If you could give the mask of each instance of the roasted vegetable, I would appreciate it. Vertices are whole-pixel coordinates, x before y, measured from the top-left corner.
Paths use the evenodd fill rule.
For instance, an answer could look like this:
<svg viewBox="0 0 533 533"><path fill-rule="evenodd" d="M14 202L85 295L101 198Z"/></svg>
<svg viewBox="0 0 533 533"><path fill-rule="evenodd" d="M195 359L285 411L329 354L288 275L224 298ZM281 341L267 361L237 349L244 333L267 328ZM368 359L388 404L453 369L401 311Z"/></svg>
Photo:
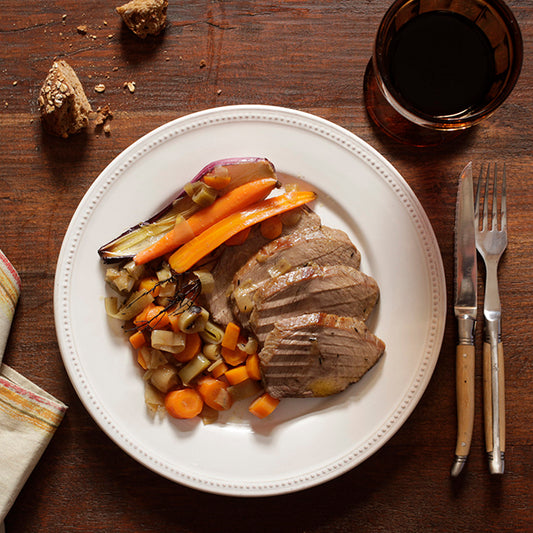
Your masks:
<svg viewBox="0 0 533 533"><path fill-rule="evenodd" d="M149 219L134 226L100 248L98 254L105 263L111 263L131 259L139 252L145 249L171 230L174 226L178 215L187 219L201 207L186 194L185 189L181 189L174 200L168 205ZM218 160L206 165L189 183L195 183L205 178L209 184L213 176L229 174L228 185L224 188L216 191L218 195L223 195L243 183L261 178L275 178L275 170L273 166L267 159L254 157L243 157Z"/></svg>

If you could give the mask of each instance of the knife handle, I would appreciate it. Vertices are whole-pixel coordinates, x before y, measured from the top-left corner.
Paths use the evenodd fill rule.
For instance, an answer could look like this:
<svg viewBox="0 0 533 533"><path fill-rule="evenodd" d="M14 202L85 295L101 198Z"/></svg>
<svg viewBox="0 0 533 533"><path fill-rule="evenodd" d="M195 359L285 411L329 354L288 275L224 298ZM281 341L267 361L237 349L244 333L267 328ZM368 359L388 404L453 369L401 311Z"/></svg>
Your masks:
<svg viewBox="0 0 533 533"><path fill-rule="evenodd" d="M460 473L466 461L470 449L473 431L474 413L475 377L475 346L471 345L458 345L456 349L456 383L457 405L457 439L454 462L451 475L455 477Z"/></svg>
<svg viewBox="0 0 533 533"><path fill-rule="evenodd" d="M504 373L503 346L502 342L492 342L486 341L483 346L483 369L484 412L486 449L489 459L489 466L491 474L503 474L504 470L505 435L505 396Z"/></svg>

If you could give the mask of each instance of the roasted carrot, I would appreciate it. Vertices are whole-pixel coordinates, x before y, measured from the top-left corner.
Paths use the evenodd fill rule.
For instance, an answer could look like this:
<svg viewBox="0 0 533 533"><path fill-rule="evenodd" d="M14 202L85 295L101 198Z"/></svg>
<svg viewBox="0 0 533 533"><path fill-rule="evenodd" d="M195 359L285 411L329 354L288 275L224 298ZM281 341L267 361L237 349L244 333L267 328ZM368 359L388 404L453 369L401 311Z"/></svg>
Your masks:
<svg viewBox="0 0 533 533"><path fill-rule="evenodd" d="M189 361L199 353L201 349L202 345L201 336L197 333L186 334L185 341L185 346L184 350L178 353L174 354L174 358L178 361L184 363Z"/></svg>
<svg viewBox="0 0 533 533"><path fill-rule="evenodd" d="M192 388L185 388L183 389L173 390L166 394L164 401L165 408L170 415L176 418L185 419L189 419L199 415L203 407L203 401L199 392Z"/></svg>
<svg viewBox="0 0 533 533"><path fill-rule="evenodd" d="M261 222L260 227L260 231L262 235L265 239L272 240L278 238L281 234L283 230L283 224L280 216L274 216Z"/></svg>
<svg viewBox="0 0 533 533"><path fill-rule="evenodd" d="M236 385L244 381L249 378L249 376L245 365L241 365L230 369L224 374L226 378L231 385Z"/></svg>
<svg viewBox="0 0 533 533"><path fill-rule="evenodd" d="M221 354L226 363L232 366L237 366L241 364L246 360L247 356L246 352L245 352L237 347L234 351L229 348L223 347L221 349Z"/></svg>
<svg viewBox="0 0 533 533"><path fill-rule="evenodd" d="M178 273L183 273L231 237L244 229L269 218L310 202L316 198L316 193L308 191L292 191L288 193L264 200L247 209L231 214L210 227L182 246L169 257L169 265Z"/></svg>
<svg viewBox="0 0 533 533"><path fill-rule="evenodd" d="M260 363L258 354L252 354L247 357L245 365L250 379L257 381L261 380Z"/></svg>
<svg viewBox="0 0 533 533"><path fill-rule="evenodd" d="M136 331L136 332L131 335L130 334L129 340L133 348L137 349L144 345L146 341L144 334L142 331Z"/></svg>
<svg viewBox="0 0 533 533"><path fill-rule="evenodd" d="M210 407L218 411L227 410L232 406L233 402L232 398L227 389L228 385L223 381L209 377L204 377L199 380L197 389L205 403Z"/></svg>
<svg viewBox="0 0 533 533"><path fill-rule="evenodd" d="M264 418L272 413L276 408L279 404L280 400L271 396L265 392L253 402L249 407L249 412L259 418Z"/></svg>
<svg viewBox="0 0 533 533"><path fill-rule="evenodd" d="M248 227L234 235L223 243L228 246L238 246L242 244L248 239L251 229L251 227Z"/></svg>
<svg viewBox="0 0 533 533"><path fill-rule="evenodd" d="M222 336L221 346L233 350L235 350L239 341L240 330L240 326L233 322L229 322L226 327L224 333L223 338Z"/></svg>
<svg viewBox="0 0 533 533"><path fill-rule="evenodd" d="M134 258L136 264L144 264L152 260L175 250L181 245L187 242L221 220L252 205L266 197L273 189L278 182L272 178L265 178L246 183L230 191L219 198L212 204L191 215L187 220L183 219L179 222L167 233L160 239L147 248L136 254Z"/></svg>

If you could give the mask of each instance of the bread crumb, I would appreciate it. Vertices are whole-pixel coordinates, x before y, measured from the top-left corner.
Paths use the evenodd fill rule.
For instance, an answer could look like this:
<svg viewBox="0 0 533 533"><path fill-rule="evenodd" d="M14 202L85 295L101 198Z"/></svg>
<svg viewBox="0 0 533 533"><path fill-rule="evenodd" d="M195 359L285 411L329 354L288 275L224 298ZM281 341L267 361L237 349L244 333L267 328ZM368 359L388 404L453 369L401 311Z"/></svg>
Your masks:
<svg viewBox="0 0 533 533"><path fill-rule="evenodd" d="M13 86L14 86L18 85L18 81L16 80L14 81L13 82Z"/></svg>
<svg viewBox="0 0 533 533"><path fill-rule="evenodd" d="M116 7L116 11L122 18L127 27L137 36L144 39L149 35L157 35L162 31L166 23L166 16L168 4L168 0L133 0L123 5Z"/></svg>
<svg viewBox="0 0 533 533"><path fill-rule="evenodd" d="M97 109L95 121L95 126L99 126L104 124L107 120L113 117L113 114L108 103L106 105Z"/></svg>
<svg viewBox="0 0 533 533"><path fill-rule="evenodd" d="M221 89L218 89L216 94L219 95L223 92L222 91Z"/></svg>
<svg viewBox="0 0 533 533"><path fill-rule="evenodd" d="M205 68L207 65L206 61L203 58L200 62L200 69Z"/></svg>
<svg viewBox="0 0 533 533"><path fill-rule="evenodd" d="M130 93L134 93L136 88L136 82L132 81L129 81L124 83L123 87L128 89Z"/></svg>
<svg viewBox="0 0 533 533"><path fill-rule="evenodd" d="M77 27L77 32L82 35L85 35L87 33L88 29L86 25L81 25Z"/></svg>
<svg viewBox="0 0 533 533"><path fill-rule="evenodd" d="M106 135L110 135L111 131L111 129L110 124L106 123L103 128L103 130Z"/></svg>
<svg viewBox="0 0 533 533"><path fill-rule="evenodd" d="M95 92L99 93L103 93L105 90L106 89L104 84L97 84L94 88Z"/></svg>

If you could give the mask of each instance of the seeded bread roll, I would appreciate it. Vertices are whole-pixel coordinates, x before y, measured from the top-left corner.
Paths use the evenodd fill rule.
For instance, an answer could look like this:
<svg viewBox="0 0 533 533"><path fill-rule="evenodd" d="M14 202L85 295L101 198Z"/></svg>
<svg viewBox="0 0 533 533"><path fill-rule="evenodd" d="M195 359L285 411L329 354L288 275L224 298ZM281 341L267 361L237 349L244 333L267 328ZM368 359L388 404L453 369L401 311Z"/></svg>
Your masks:
<svg viewBox="0 0 533 533"><path fill-rule="evenodd" d="M145 38L149 35L158 35L165 26L168 0L132 0L129 2L116 8L117 13L121 16L125 23L131 31L141 38Z"/></svg>
<svg viewBox="0 0 533 533"><path fill-rule="evenodd" d="M79 79L70 65L64 59L54 62L41 88L38 99L42 123L46 131L55 135L66 138L70 135L78 132L88 125L91 108Z"/></svg>

